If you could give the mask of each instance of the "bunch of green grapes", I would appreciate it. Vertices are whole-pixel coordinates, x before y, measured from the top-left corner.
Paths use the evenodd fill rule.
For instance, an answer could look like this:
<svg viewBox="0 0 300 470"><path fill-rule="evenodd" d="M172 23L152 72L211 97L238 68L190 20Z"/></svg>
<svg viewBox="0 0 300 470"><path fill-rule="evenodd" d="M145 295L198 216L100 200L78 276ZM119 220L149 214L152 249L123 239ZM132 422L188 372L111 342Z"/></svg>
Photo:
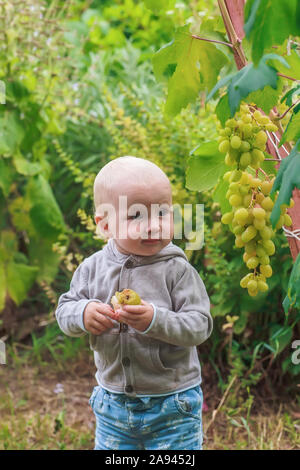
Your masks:
<svg viewBox="0 0 300 470"><path fill-rule="evenodd" d="M291 217L286 213L287 205L281 206L281 214L274 231L270 222L270 217L274 202L271 198L270 194L275 178L267 175L261 168L262 178L258 177L258 170L264 158L264 152L267 140L266 130L273 131L278 129L267 116L263 116L259 111L255 110L252 115L248 106L244 104L234 118L226 121L226 127L221 132L219 151L226 153L225 162L231 166L236 166L234 170L226 172L223 178L229 182L229 187L226 196L231 206L231 211L224 214L221 220L223 224L229 224L231 229L235 236L235 247L244 248L243 260L250 271L240 282L241 287L246 288L250 296L256 296L259 291L264 292L268 290L267 278L271 277L272 273L270 258L275 252L275 246L273 240L276 231L284 225L288 226L292 224ZM249 167L256 171L254 176L249 171ZM292 199L289 208L293 205Z"/></svg>

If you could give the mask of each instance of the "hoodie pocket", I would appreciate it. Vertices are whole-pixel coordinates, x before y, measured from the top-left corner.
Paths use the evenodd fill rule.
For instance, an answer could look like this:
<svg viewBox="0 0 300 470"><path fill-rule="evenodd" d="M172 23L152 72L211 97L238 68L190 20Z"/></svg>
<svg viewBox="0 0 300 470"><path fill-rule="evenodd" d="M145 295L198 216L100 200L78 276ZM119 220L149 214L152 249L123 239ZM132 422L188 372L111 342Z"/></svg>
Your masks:
<svg viewBox="0 0 300 470"><path fill-rule="evenodd" d="M154 365L156 369L162 372L173 372L174 370L174 368L166 367L163 363L161 358L160 351L161 346L160 343L156 343L156 342L151 344L150 349L152 360Z"/></svg>

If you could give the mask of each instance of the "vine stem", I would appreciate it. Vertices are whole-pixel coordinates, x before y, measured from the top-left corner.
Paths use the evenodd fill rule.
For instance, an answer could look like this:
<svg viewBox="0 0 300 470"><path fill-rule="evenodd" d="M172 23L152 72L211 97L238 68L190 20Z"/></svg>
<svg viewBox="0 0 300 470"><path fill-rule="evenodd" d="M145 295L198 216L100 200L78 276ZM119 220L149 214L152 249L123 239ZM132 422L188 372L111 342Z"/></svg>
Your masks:
<svg viewBox="0 0 300 470"><path fill-rule="evenodd" d="M300 103L300 99L299 99L289 107L283 114L279 116L274 118L274 120L279 120L283 119L288 112L295 106L299 103Z"/></svg>
<svg viewBox="0 0 300 470"><path fill-rule="evenodd" d="M289 76L282 74L278 72L277 71L277 75L282 77L285 78L286 78L293 81L300 82L300 81Z"/></svg>
<svg viewBox="0 0 300 470"><path fill-rule="evenodd" d="M225 45L229 47L233 48L233 45L230 43L229 43L222 41L205 38L202 38L196 35L192 35L191 37L195 39L202 40L208 42L217 43Z"/></svg>

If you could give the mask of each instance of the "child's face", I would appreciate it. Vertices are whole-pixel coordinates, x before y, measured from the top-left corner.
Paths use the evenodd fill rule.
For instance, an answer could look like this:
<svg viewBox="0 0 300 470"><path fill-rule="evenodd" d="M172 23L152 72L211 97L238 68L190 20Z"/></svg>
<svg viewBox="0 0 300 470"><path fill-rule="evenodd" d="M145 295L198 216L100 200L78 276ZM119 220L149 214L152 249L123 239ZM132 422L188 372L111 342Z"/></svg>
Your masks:
<svg viewBox="0 0 300 470"><path fill-rule="evenodd" d="M161 178L154 176L151 186L137 182L122 182L120 189L116 191L113 203L115 211L115 217L108 217L107 229L110 237L113 237L120 252L126 254L133 254L145 256L149 256L157 253L163 248L172 240L174 233L171 186L167 179ZM94 218L97 224L97 217Z"/></svg>

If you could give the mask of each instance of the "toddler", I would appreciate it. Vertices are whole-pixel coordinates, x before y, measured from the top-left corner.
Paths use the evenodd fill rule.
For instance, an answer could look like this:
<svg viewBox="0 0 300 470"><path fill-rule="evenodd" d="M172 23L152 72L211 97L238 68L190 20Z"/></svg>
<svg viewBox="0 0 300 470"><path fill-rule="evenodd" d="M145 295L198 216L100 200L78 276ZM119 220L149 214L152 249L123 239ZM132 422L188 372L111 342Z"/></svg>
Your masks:
<svg viewBox="0 0 300 470"><path fill-rule="evenodd" d="M203 282L198 273L189 263L183 250L171 242L174 235L171 185L165 173L155 164L145 159L129 156L124 156L111 161L102 168L94 182L95 221L98 230L108 241L104 247L84 260L75 271L68 291L60 296L55 316L61 329L65 334L75 337L89 334L90 346L94 353L97 385L92 392L89 402L96 417L95 450L132 450L145 449L202 450L202 412L203 396L201 386L201 369L196 346L202 343L210 336L213 327L209 299ZM126 288L133 289L142 299L140 305L127 305L114 312L110 303L112 295Z"/></svg>

